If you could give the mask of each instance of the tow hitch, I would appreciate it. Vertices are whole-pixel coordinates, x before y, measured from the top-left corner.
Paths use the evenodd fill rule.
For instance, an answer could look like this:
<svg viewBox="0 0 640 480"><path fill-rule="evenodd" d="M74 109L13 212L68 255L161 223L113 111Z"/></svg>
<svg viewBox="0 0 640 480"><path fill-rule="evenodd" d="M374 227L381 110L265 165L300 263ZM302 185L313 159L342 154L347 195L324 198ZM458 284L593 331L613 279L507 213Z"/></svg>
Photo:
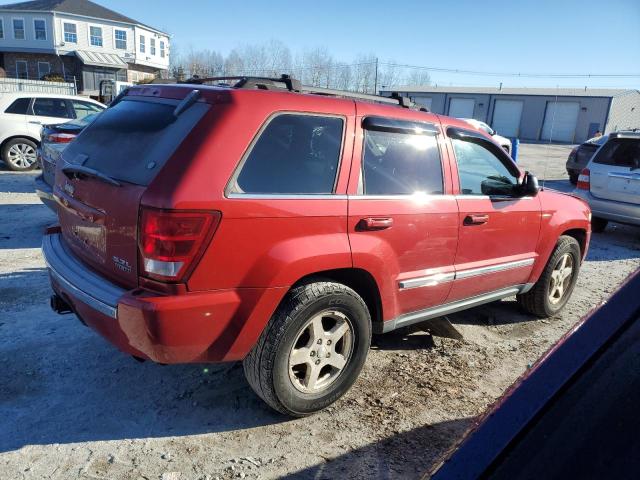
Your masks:
<svg viewBox="0 0 640 480"><path fill-rule="evenodd" d="M53 311L61 315L73 313L71 307L60 295L55 294L50 297L50 306Z"/></svg>

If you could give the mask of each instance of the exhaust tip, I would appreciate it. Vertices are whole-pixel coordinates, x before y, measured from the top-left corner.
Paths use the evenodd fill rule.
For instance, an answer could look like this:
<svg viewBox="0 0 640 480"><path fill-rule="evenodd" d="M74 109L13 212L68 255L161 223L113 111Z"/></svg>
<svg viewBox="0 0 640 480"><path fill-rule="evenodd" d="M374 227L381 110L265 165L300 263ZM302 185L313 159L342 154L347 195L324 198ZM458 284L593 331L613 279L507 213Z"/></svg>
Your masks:
<svg viewBox="0 0 640 480"><path fill-rule="evenodd" d="M73 313L71 306L60 296L55 294L50 297L50 306L53 311L60 315Z"/></svg>

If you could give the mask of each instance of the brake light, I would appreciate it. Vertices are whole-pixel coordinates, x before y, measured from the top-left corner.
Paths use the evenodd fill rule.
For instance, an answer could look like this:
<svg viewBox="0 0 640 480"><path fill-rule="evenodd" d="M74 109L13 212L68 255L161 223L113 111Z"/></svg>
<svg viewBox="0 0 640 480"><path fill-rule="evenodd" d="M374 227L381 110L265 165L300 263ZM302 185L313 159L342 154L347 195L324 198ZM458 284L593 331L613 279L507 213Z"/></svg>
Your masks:
<svg viewBox="0 0 640 480"><path fill-rule="evenodd" d="M581 172L578 178L577 187L578 189L585 190L590 190L590 171L587 167L581 171Z"/></svg>
<svg viewBox="0 0 640 480"><path fill-rule="evenodd" d="M77 134L61 133L54 133L47 135L46 140L49 143L56 143L60 144L65 143L69 143L76 138Z"/></svg>
<svg viewBox="0 0 640 480"><path fill-rule="evenodd" d="M185 211L163 210L143 208L140 216L139 235L139 250L141 258L142 274L150 278L163 281L179 281L185 277L207 246L221 219L221 212Z"/></svg>

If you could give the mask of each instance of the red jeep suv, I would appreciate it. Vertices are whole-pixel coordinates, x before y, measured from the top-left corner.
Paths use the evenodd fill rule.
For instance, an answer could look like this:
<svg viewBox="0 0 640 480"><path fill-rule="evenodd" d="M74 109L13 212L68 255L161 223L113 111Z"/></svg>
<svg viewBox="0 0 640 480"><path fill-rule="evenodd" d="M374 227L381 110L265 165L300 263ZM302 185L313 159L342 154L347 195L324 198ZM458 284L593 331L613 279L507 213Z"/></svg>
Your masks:
<svg viewBox="0 0 640 480"><path fill-rule="evenodd" d="M72 312L124 352L161 363L242 361L249 384L272 408L289 415L304 416L330 405L348 390L362 369L373 333L382 333L514 295L524 309L539 317L552 316L565 305L575 285L590 239L590 209L582 200L552 191L540 191L532 173L522 173L500 146L468 123L418 110L402 97L385 98L303 87L285 75L278 79L242 78L233 86L203 85L211 78L187 84L137 86L122 95L69 145L57 167L54 191L60 224L49 228L42 243L54 293L50 303L57 313Z"/></svg>

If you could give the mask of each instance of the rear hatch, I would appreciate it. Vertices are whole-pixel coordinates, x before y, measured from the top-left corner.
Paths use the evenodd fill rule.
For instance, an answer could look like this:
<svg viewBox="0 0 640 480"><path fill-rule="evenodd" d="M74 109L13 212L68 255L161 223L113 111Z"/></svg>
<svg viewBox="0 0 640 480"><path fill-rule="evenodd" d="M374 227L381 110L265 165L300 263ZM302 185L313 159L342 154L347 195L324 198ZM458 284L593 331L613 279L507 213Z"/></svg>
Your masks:
<svg viewBox="0 0 640 480"><path fill-rule="evenodd" d="M589 165L590 173L590 189L592 194L598 198L636 204L640 204L640 138L612 138L598 151Z"/></svg>
<svg viewBox="0 0 640 480"><path fill-rule="evenodd" d="M106 110L64 150L56 172L56 184L54 192L60 203L59 216L63 236L68 246L82 261L114 282L128 288L138 286L138 221L141 198L152 181L210 107L186 89L180 89L186 96L181 99L158 98L139 94L126 96ZM172 88L164 87L163 92Z"/></svg>

